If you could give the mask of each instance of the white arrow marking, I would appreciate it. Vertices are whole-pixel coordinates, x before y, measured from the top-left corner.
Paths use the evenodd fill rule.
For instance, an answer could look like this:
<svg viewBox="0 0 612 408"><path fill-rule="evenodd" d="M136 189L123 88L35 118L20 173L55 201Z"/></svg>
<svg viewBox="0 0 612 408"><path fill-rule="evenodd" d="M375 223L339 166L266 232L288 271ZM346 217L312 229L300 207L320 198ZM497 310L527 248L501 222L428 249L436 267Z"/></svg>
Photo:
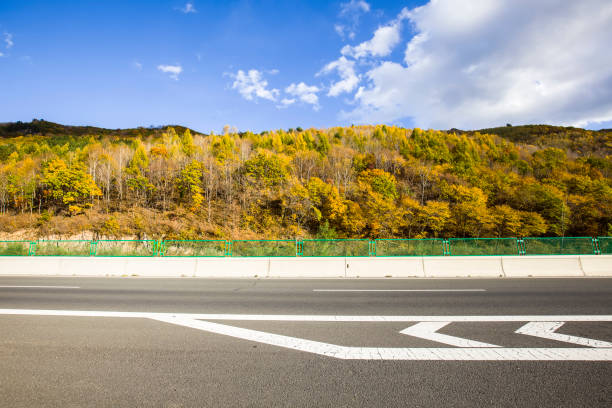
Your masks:
<svg viewBox="0 0 612 408"><path fill-rule="evenodd" d="M499 348L495 346L487 348L387 348L365 347L350 347L303 339L220 324L181 317L162 316L150 318L160 321L214 333L276 346L340 359L361 360L406 360L485 361L612 361L612 349L560 348Z"/></svg>
<svg viewBox="0 0 612 408"><path fill-rule="evenodd" d="M459 347L468 348L495 348L500 346L448 335L437 333L437 331L452 322L421 322L399 332L403 334L411 336Z"/></svg>
<svg viewBox="0 0 612 408"><path fill-rule="evenodd" d="M565 322L529 322L517 330L516 333L537 337L586 346L600 348L608 348L612 347L612 343L604 341L597 340L575 336L557 333L555 331L561 327Z"/></svg>
<svg viewBox="0 0 612 408"><path fill-rule="evenodd" d="M90 311L60 310L7 309L0 309L0 315L60 316L83 317L146 318L196 329L295 350L343 359L380 360L422 360L477 361L612 361L612 348L503 348L495 346L487 347L447 348L401 348L349 347L280 335L204 321L198 319L221 320L269 321L331 322L414 322L471 322L532 321L549 322L555 320L612 322L612 315L540 316L345 316L323 315L250 315L228 314L153 313L148 312Z"/></svg>

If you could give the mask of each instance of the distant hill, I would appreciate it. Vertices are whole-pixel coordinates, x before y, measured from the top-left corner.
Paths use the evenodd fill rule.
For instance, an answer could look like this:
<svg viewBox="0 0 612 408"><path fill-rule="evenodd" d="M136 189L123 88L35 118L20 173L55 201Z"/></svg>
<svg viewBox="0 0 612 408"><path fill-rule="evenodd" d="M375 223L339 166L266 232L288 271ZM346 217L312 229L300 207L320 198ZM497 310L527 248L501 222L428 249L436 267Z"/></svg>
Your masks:
<svg viewBox="0 0 612 408"><path fill-rule="evenodd" d="M590 130L580 128L545 125L544 124L534 125L508 126L464 131L466 130L452 129L447 132L453 133L473 135L477 132L483 134L493 134L501 137L513 143L518 144L532 145L540 147L553 147L570 150L582 154L590 153L604 156L612 154L612 129Z"/></svg>
<svg viewBox="0 0 612 408"><path fill-rule="evenodd" d="M34 119L30 122L16 122L0 123L0 138L7 138L31 135L38 135L51 136L55 135L70 136L96 135L129 137L144 136L148 136L156 134L168 126L152 127L142 127L123 129L111 129L89 126L73 126L60 124L43 120ZM178 132L183 133L188 127L173 125L168 125L173 127ZM189 130L193 133L200 133L191 129Z"/></svg>

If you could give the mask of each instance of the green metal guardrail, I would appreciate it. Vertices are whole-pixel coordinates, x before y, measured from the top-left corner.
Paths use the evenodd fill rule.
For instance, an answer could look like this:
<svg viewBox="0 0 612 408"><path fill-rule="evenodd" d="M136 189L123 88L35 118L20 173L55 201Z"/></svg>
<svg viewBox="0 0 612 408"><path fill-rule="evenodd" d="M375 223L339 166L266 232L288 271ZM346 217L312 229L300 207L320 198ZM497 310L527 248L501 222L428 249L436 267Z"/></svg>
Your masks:
<svg viewBox="0 0 612 408"><path fill-rule="evenodd" d="M33 243L30 255L39 256L90 256L95 254L94 245L94 241L84 240L45 240L41 241L37 241Z"/></svg>
<svg viewBox="0 0 612 408"><path fill-rule="evenodd" d="M449 255L458 256L468 256L477 255L481 256L520 255L519 241L515 238L451 238L447 241L449 242Z"/></svg>
<svg viewBox="0 0 612 408"><path fill-rule="evenodd" d="M161 256L166 257L338 257L411 256L501 256L550 255L589 255L612 254L612 237L577 237L531 238L484 238L380 239L373 240L363 239L315 239L293 240L132 240L51 240L29 241L24 240L0 241L0 256L83 256L116 257L120 256L139 257Z"/></svg>
<svg viewBox="0 0 612 408"><path fill-rule="evenodd" d="M372 241L365 239L306 239L301 241L301 256L308 257L333 257L338 256L361 257L375 256L375 245Z"/></svg>
<svg viewBox="0 0 612 408"><path fill-rule="evenodd" d="M31 241L0 241L0 256L26 256L30 255Z"/></svg>
<svg viewBox="0 0 612 408"><path fill-rule="evenodd" d="M589 237L566 237L562 238L523 238L526 255L578 255L597 254L593 238Z"/></svg>
<svg viewBox="0 0 612 408"><path fill-rule="evenodd" d="M232 240L230 246L229 256L236 257L293 257L297 256L298 250L298 240Z"/></svg>
<svg viewBox="0 0 612 408"><path fill-rule="evenodd" d="M445 240L433 238L435 239L380 239L376 240L376 256L441 256L445 255Z"/></svg>
<svg viewBox="0 0 612 408"><path fill-rule="evenodd" d="M155 240L100 240L91 242L94 248L92 253L94 256L105 257L117 257L121 256L140 257L146 257L155 256L159 251L159 243Z"/></svg>
<svg viewBox="0 0 612 408"><path fill-rule="evenodd" d="M225 257L228 253L228 241L224 240L166 240L161 242L160 251L159 255L166 257Z"/></svg>
<svg viewBox="0 0 612 408"><path fill-rule="evenodd" d="M593 239L596 241L599 254L612 254L612 237L598 237Z"/></svg>

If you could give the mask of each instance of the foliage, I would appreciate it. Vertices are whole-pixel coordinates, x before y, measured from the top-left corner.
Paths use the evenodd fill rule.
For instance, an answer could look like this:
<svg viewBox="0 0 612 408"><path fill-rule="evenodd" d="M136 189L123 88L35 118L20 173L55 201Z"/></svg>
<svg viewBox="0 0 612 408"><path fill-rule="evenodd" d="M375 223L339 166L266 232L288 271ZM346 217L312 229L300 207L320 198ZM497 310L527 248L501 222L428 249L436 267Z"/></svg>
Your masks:
<svg viewBox="0 0 612 408"><path fill-rule="evenodd" d="M228 126L221 135L205 135L183 127L143 128L120 130L65 126L40 120L27 123L0 124L0 212L2 231L33 230L41 234L88 231L105 236L167 236L179 238L393 238L569 236L609 235L612 225L612 132L539 125L505 127L476 131L407 129L394 126L357 126L322 129L278 129L259 133L239 132Z"/></svg>

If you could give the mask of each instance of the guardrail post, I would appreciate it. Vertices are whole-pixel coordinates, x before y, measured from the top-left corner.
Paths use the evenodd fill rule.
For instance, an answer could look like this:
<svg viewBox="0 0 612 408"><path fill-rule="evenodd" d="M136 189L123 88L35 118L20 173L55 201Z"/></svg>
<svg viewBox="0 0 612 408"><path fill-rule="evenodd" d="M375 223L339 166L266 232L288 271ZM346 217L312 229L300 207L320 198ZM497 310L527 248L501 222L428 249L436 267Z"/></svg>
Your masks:
<svg viewBox="0 0 612 408"><path fill-rule="evenodd" d="M375 257L377 256L376 251L376 240L369 240L368 243L368 256L372 256Z"/></svg>
<svg viewBox="0 0 612 408"><path fill-rule="evenodd" d="M34 256L36 251L36 243L35 241L31 241L28 250L28 256Z"/></svg>
<svg viewBox="0 0 612 408"><path fill-rule="evenodd" d="M296 240L296 256L298 257L303 256L303 241L299 240Z"/></svg>
<svg viewBox="0 0 612 408"><path fill-rule="evenodd" d="M450 241L447 239L443 239L442 241L443 251L443 255L445 256L449 256L453 255L451 253Z"/></svg>
<svg viewBox="0 0 612 408"><path fill-rule="evenodd" d="M93 240L92 240L90 244L90 252L89 256L96 256L97 248L97 241Z"/></svg>
<svg viewBox="0 0 612 408"><path fill-rule="evenodd" d="M592 239L593 251L595 255L599 255L601 254L601 250L599 245L599 241L597 237L592 237Z"/></svg>
<svg viewBox="0 0 612 408"><path fill-rule="evenodd" d="M231 257L232 255L232 242L231 240L227 240L226 243L226 248L225 256L227 257Z"/></svg>

